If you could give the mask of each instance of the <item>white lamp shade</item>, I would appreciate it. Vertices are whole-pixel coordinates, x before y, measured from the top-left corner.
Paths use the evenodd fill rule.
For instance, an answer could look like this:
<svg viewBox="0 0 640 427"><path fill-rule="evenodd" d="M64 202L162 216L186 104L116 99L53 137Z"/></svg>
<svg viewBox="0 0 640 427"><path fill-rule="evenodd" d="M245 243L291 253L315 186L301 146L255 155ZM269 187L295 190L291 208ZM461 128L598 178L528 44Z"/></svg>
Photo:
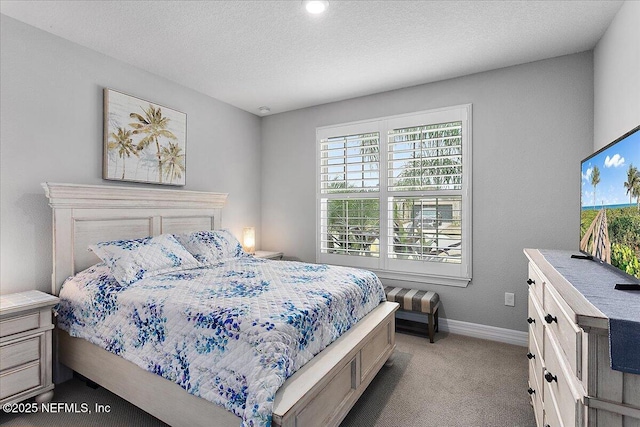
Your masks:
<svg viewBox="0 0 640 427"><path fill-rule="evenodd" d="M242 243L244 251L251 254L255 253L255 227L245 227L243 230L243 243Z"/></svg>

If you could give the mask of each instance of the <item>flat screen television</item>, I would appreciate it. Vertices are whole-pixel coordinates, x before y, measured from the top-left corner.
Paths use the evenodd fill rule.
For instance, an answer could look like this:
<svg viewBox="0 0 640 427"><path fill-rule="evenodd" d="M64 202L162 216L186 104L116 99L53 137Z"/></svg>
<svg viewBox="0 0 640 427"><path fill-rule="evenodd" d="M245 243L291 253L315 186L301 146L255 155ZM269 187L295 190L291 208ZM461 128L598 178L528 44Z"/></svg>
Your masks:
<svg viewBox="0 0 640 427"><path fill-rule="evenodd" d="M598 261L609 264L627 275L630 283L640 283L640 125L582 161L581 166L581 208L580 251Z"/></svg>

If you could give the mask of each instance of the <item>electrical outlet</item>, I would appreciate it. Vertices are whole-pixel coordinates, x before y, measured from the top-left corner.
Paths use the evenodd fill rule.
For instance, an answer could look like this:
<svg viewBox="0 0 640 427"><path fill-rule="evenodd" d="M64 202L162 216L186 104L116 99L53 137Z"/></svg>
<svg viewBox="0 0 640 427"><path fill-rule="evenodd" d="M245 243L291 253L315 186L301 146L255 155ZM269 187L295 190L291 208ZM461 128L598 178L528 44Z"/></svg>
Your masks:
<svg viewBox="0 0 640 427"><path fill-rule="evenodd" d="M515 294L506 292L505 295L505 305L508 306L515 306Z"/></svg>

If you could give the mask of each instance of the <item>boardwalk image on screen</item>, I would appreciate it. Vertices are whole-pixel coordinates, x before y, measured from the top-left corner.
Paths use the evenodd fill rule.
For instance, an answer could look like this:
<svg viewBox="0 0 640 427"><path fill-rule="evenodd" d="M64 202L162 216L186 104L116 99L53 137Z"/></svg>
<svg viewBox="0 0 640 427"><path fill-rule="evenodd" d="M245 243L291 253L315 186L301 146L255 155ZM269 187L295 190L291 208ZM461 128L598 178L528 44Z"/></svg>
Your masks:
<svg viewBox="0 0 640 427"><path fill-rule="evenodd" d="M640 278L640 125L582 162L581 197L581 218L580 247L581 251L609 264L634 277Z"/></svg>

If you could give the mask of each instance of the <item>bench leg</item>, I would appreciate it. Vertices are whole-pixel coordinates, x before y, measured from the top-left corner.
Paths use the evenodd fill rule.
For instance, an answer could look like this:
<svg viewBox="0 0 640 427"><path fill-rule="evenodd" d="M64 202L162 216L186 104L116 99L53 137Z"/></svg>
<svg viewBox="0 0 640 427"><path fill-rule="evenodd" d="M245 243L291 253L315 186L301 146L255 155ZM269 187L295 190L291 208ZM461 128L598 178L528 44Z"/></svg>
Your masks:
<svg viewBox="0 0 640 427"><path fill-rule="evenodd" d="M428 314L428 333L430 341L430 343L434 343L434 336L435 332L439 330L439 324L438 311L436 306L436 310L432 314Z"/></svg>
<svg viewBox="0 0 640 427"><path fill-rule="evenodd" d="M428 332L430 343L434 343L434 328L435 330L434 322L434 318L433 314L428 314Z"/></svg>

